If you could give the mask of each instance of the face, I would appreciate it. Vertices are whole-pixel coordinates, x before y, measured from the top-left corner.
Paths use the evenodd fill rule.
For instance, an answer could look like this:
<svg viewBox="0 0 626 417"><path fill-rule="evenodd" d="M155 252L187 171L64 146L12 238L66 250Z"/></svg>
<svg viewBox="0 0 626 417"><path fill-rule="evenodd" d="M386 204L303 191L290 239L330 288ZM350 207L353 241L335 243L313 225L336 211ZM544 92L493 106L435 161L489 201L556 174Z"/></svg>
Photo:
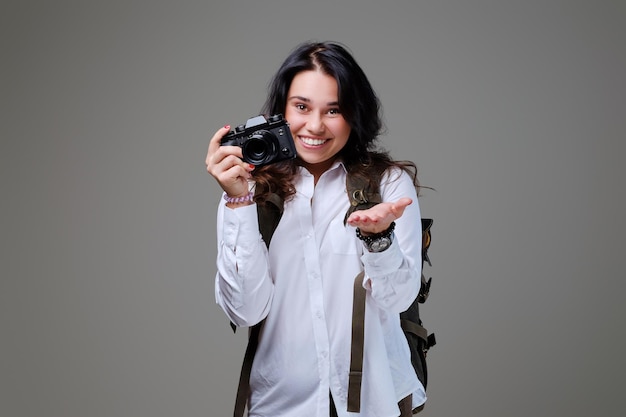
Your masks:
<svg viewBox="0 0 626 417"><path fill-rule="evenodd" d="M298 156L302 161L304 166L317 178L330 167L339 152L347 143L350 133L350 126L341 114L338 104L338 88L336 80L332 77L319 71L305 71L296 75L291 84L287 97L285 117L289 123L293 135Z"/></svg>

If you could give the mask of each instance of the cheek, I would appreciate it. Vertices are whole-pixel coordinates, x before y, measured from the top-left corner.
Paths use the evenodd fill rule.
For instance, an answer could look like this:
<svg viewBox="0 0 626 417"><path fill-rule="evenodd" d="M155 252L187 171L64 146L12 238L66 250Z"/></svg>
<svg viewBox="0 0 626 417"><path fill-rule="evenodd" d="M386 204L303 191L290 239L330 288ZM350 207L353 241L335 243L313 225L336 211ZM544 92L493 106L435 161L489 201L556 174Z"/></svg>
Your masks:
<svg viewBox="0 0 626 417"><path fill-rule="evenodd" d="M350 135L351 129L348 123L342 120L343 121L338 121L333 127L333 133L334 131L336 137L339 137L343 139L347 139Z"/></svg>
<svg viewBox="0 0 626 417"><path fill-rule="evenodd" d="M292 131L297 131L302 126L302 122L296 113L292 111L286 110L285 113L284 117L287 121L289 124Z"/></svg>

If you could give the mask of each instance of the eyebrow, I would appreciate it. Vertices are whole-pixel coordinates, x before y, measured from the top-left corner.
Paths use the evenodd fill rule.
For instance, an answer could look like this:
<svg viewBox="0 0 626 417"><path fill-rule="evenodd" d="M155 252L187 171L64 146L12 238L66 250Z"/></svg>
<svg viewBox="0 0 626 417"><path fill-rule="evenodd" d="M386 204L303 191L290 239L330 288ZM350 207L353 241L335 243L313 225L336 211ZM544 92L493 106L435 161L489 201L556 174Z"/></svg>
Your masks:
<svg viewBox="0 0 626 417"><path fill-rule="evenodd" d="M311 103L311 100L308 98L300 96L292 96L288 98L288 101L295 99L306 102L307 103ZM337 106L339 105L337 101L333 101L335 102L330 102L325 105L329 106Z"/></svg>

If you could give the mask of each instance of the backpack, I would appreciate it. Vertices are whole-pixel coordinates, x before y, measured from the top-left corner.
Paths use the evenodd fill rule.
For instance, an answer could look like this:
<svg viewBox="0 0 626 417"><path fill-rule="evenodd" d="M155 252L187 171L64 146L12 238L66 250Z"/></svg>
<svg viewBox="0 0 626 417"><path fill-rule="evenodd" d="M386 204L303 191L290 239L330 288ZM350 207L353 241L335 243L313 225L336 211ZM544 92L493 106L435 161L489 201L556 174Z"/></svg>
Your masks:
<svg viewBox="0 0 626 417"><path fill-rule="evenodd" d="M419 305L425 302L429 294L432 278L426 279L423 272L424 262L432 266L428 253L431 241L431 227L434 219L422 218L422 270L420 291L410 307L400 314L401 325L409 346L413 368L422 385L426 388L428 380L426 357L429 349L436 344L435 335L425 329L419 315ZM362 285L363 271L355 277L353 308L353 318L348 396L348 412L359 412L362 371L365 305L366 291ZM353 211L367 209L383 201L379 191L381 173L376 172L364 177L349 173L346 182L346 188L351 207L346 212L344 223ZM234 417L243 417L249 393L249 378L260 331L263 321L249 328L248 344L245 353L240 376L234 412ZM274 193L264 203L256 205L260 232L268 249L274 231L279 223L283 210L283 200ZM423 409L424 405L413 409L414 415ZM237 328L231 321L231 326L234 332Z"/></svg>

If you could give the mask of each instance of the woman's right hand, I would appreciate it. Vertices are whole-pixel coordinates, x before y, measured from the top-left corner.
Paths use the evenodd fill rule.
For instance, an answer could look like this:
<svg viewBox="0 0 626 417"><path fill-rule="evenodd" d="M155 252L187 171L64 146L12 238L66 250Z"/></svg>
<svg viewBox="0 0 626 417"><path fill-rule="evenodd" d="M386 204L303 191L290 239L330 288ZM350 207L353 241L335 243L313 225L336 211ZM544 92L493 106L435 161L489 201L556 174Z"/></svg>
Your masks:
<svg viewBox="0 0 626 417"><path fill-rule="evenodd" d="M239 197L247 195L249 191L248 184L248 180L251 176L250 172L254 170L254 165L248 163L242 160L242 149L237 146L221 146L220 141L230 130L230 126L227 125L217 131L210 141L206 158L206 162L207 172L213 176L229 197Z"/></svg>

